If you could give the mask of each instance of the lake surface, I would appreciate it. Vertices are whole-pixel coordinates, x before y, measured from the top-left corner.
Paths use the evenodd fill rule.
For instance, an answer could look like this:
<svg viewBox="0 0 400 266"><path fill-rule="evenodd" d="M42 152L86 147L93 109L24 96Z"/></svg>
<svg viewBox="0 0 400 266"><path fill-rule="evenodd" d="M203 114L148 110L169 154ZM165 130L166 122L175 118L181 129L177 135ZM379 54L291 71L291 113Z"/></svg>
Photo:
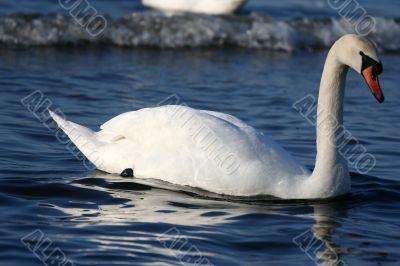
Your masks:
<svg viewBox="0 0 400 266"><path fill-rule="evenodd" d="M21 25L38 25L17 12L40 13L39 20L52 21L51 12L62 14L65 23L72 23L53 1L22 1L20 6L12 1L1 1L0 36L0 239L0 265L57 265L61 261L66 265L310 265L317 264L329 265L339 262L343 265L400 265L400 185L399 180L400 158L399 82L400 60L398 37L387 35L380 45L384 71L380 78L385 97L384 104L377 103L361 77L353 72L349 73L345 101L345 127L359 142L349 142L350 148L360 143L377 161L369 173L359 173L351 164L352 194L337 199L320 201L286 201L267 197L253 198L227 198L192 189L146 180L125 179L95 170L54 127L44 112L46 108L63 110L69 120L97 129L104 122L120 113L169 102L173 98L192 107L229 113L270 135L311 170L315 165L315 129L291 105L309 94L316 96L328 43L305 40L287 43L294 49L274 49L272 41L261 47L230 44L214 45L178 45L166 48L141 45L118 45L113 39L106 43L90 39L88 45L74 35L67 44L65 34L55 41L47 40L38 45L17 30L6 33L2 31L13 19L22 20ZM249 17L248 12L272 16L274 21L292 20L288 14L312 19L317 23L335 14L321 1L306 1L294 14L295 3L263 5L263 1L251 1L240 16ZM135 1L91 1L102 12L108 11L116 29L133 21L118 21L128 8L139 13L145 10ZM396 1L384 1L376 7L373 0L364 3L376 16L395 21L398 9ZM26 103L33 92L45 103L33 112ZM20 42L9 43L4 36L12 36ZM198 16L187 16L186 22L198 21ZM397 24L391 24L389 32L397 30ZM315 47L306 50L305 43ZM213 21L219 26L226 21ZM244 20L233 16L235 22ZM277 35L274 29L268 34Z"/></svg>

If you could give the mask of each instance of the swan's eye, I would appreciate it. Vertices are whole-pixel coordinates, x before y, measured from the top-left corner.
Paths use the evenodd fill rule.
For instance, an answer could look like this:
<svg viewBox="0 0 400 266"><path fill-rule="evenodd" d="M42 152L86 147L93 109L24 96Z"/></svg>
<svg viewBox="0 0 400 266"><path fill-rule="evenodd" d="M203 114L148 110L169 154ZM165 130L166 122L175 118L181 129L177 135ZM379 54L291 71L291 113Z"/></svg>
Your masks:
<svg viewBox="0 0 400 266"><path fill-rule="evenodd" d="M374 75L378 75L382 73L383 68L381 63L376 61L367 55L360 51L360 55L362 56L362 63L361 72L367 68L371 66L373 66L373 69Z"/></svg>

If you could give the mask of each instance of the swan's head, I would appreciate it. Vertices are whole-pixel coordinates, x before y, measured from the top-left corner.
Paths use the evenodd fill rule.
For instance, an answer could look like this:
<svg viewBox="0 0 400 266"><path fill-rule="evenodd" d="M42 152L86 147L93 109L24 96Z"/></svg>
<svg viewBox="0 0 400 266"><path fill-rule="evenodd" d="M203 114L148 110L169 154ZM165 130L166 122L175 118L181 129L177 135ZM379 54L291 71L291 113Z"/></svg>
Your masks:
<svg viewBox="0 0 400 266"><path fill-rule="evenodd" d="M339 39L335 44L335 50L340 62L350 67L363 76L375 98L381 103L384 101L384 96L380 87L378 76L382 73L383 70L382 65L377 55L377 52L374 44L366 38L351 34L348 34Z"/></svg>

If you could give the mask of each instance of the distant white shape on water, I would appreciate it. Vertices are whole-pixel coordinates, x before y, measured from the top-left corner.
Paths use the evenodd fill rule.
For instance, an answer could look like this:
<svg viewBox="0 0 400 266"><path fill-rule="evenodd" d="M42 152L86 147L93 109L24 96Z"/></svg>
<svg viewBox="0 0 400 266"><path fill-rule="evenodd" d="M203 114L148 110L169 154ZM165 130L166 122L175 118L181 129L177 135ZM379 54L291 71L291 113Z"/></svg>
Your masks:
<svg viewBox="0 0 400 266"><path fill-rule="evenodd" d="M221 14L227 14L232 13L239 9L247 0L142 0L143 5L155 9L163 11L168 13L181 12L199 13L216 15Z"/></svg>

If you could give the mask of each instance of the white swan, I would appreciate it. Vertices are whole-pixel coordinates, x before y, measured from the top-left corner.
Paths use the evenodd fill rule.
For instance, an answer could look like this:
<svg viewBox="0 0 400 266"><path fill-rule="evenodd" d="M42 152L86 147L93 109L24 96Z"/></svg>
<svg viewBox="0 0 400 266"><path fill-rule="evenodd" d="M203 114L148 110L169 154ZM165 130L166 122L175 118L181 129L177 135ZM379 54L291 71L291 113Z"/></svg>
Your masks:
<svg viewBox="0 0 400 266"><path fill-rule="evenodd" d="M167 12L182 12L199 13L215 15L226 14L235 12L238 9L244 4L246 0L142 0L143 5L155 9Z"/></svg>
<svg viewBox="0 0 400 266"><path fill-rule="evenodd" d="M372 92L379 102L383 102L383 95L380 88L377 75L383 71L373 45L366 39L352 35L346 35L337 41L330 50L325 65L320 86L318 113L324 112L324 116L319 115L317 119L317 155L315 168L312 174L270 138L236 118L227 114L194 109L183 106L174 105L143 109L122 114L103 124L100 131L96 132L66 120L51 111L50 114L59 126L83 153L97 168L106 172L119 174L126 169L133 169L135 178L152 178L167 181L174 184L192 186L216 193L237 196L272 195L277 197L290 199L327 198L350 192L350 179L346 161L339 153L335 145L341 142L337 128L332 122L336 120L342 126L343 102L346 75L349 66L364 76Z"/></svg>

